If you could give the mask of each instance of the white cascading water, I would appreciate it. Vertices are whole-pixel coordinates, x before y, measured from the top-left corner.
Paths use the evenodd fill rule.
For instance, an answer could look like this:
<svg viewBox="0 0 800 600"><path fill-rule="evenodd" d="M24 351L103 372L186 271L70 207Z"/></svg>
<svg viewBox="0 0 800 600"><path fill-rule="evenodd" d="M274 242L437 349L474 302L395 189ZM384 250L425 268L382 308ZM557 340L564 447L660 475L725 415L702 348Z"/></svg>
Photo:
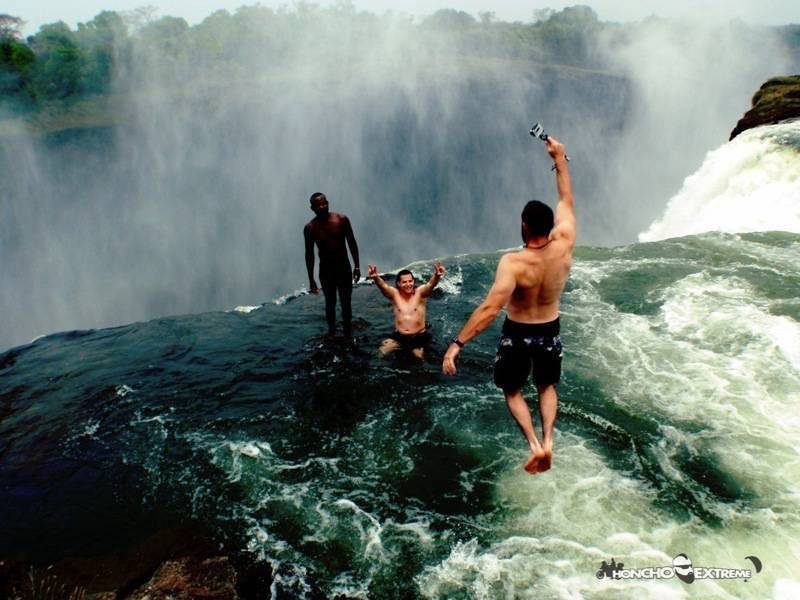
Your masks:
<svg viewBox="0 0 800 600"><path fill-rule="evenodd" d="M732 233L764 231L787 231L800 234L800 120L774 125L764 126L744 132L733 140L708 153L703 164L697 172L686 178L680 191L669 201L664 215L638 236L640 241L653 241L713 231Z"/></svg>

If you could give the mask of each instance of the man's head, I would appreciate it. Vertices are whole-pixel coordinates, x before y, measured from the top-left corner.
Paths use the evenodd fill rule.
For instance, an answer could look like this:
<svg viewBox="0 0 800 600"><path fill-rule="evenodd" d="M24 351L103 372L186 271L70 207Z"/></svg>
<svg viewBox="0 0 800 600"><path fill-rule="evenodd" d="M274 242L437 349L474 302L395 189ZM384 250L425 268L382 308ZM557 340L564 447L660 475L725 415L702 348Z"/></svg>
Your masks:
<svg viewBox="0 0 800 600"><path fill-rule="evenodd" d="M528 239L539 237L548 236L554 225L554 215L552 209L545 204L537 200L531 200L525 206L522 213L522 234L523 242L527 243Z"/></svg>
<svg viewBox="0 0 800 600"><path fill-rule="evenodd" d="M329 205L326 197L322 192L317 192L311 195L310 200L311 210L319 217L326 217L329 211Z"/></svg>
<svg viewBox="0 0 800 600"><path fill-rule="evenodd" d="M411 271L404 268L403 270L399 271L395 278L395 282L396 288L405 294L410 294L414 292L415 282L414 277Z"/></svg>

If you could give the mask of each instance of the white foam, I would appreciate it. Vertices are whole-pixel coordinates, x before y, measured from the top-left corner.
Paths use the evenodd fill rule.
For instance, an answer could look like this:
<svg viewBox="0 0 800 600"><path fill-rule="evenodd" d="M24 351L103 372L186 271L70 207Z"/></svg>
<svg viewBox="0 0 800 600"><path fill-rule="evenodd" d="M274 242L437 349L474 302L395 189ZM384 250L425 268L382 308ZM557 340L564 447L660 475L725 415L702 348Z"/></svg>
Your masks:
<svg viewBox="0 0 800 600"><path fill-rule="evenodd" d="M118 397L123 398L129 394L134 392L134 389L124 384L117 386L116 390L116 394Z"/></svg>
<svg viewBox="0 0 800 600"><path fill-rule="evenodd" d="M773 598L776 600L797 600L800 596L800 581L786 578L781 578L776 581L773 590Z"/></svg>
<svg viewBox="0 0 800 600"><path fill-rule="evenodd" d="M271 302L276 305L283 305L288 301L302 296L310 294L309 290L306 288L301 288L294 291L274 299Z"/></svg>
<svg viewBox="0 0 800 600"><path fill-rule="evenodd" d="M233 309L233 312L243 313L244 314L248 314L252 312L261 308L261 306L238 306Z"/></svg>
<svg viewBox="0 0 800 600"><path fill-rule="evenodd" d="M440 281L437 287L447 294L452 295L460 295L463 282L463 272L460 265L458 265L456 271L452 273L448 271Z"/></svg>
<svg viewBox="0 0 800 600"><path fill-rule="evenodd" d="M800 121L750 130L708 154L699 170L687 178L678 194L669 200L664 215L639 236L639 241L653 241L711 231L731 232L784 231L800 233L800 156L795 148L778 142L779 137L800 132Z"/></svg>

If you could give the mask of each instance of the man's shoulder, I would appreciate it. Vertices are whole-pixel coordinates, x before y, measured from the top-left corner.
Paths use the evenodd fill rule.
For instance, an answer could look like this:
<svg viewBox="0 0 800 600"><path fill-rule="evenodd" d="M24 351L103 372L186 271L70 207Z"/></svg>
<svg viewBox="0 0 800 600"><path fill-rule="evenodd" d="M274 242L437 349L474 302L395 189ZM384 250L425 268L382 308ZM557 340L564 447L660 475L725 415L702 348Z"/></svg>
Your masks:
<svg viewBox="0 0 800 600"><path fill-rule="evenodd" d="M499 262L499 267L511 267L519 263L524 260L524 251L521 249L507 252L502 255Z"/></svg>

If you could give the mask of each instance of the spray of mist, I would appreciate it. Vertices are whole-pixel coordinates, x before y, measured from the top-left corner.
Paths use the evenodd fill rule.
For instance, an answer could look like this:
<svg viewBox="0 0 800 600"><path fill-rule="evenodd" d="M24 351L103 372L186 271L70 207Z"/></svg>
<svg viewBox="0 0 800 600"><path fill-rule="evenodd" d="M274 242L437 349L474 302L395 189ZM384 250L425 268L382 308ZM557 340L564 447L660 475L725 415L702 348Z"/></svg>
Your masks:
<svg viewBox="0 0 800 600"><path fill-rule="evenodd" d="M117 79L116 126L67 132L45 139L17 138L3 156L11 182L3 197L11 215L3 230L4 287L0 307L4 322L0 346L22 343L39 334L66 329L106 326L165 315L257 304L305 285L301 227L311 217L307 200L312 192L325 191L333 209L350 215L364 262L375 262L385 270L416 260L466 252L489 251L518 243L518 217L523 203L534 196L554 204L555 188L546 152L526 132L535 119L568 145L576 193L581 244L625 244L654 219L703 154L724 139L761 81L785 69L780 49L763 36L743 35L736 26L652 21L591 39L594 69L550 65L458 45L452 37L391 15L376 17L346 6L322 11L301 4L291 13L244 7L233 16L248 26L234 46L219 38L226 15L211 15L198 45L170 54L163 39L140 36ZM294 23L291 31L274 26L279 21ZM175 34L169 44L187 39Z"/></svg>

